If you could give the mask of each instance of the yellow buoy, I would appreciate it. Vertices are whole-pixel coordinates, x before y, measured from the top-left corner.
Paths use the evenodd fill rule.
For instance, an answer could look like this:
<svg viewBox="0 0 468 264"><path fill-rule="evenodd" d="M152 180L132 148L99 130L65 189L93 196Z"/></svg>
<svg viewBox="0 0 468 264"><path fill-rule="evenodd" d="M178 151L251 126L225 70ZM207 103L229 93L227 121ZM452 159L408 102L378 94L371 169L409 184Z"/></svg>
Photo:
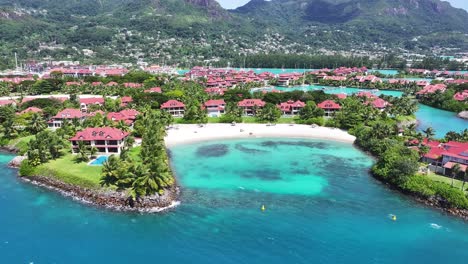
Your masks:
<svg viewBox="0 0 468 264"><path fill-rule="evenodd" d="M265 205L262 205L261 210L263 211L267 210L266 209Z"/></svg>
<svg viewBox="0 0 468 264"><path fill-rule="evenodd" d="M394 214L392 217L393 222L394 221L398 220L397 219L397 218Z"/></svg>

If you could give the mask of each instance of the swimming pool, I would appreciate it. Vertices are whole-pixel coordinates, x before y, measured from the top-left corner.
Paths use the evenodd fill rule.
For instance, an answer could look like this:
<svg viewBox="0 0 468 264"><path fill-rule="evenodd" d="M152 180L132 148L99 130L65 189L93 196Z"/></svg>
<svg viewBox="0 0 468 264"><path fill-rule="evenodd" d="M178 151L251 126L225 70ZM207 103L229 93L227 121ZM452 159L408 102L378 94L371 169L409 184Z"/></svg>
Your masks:
<svg viewBox="0 0 468 264"><path fill-rule="evenodd" d="M89 163L89 165L97 166L101 166L107 161L108 157L109 156L100 156L96 158L96 159Z"/></svg>

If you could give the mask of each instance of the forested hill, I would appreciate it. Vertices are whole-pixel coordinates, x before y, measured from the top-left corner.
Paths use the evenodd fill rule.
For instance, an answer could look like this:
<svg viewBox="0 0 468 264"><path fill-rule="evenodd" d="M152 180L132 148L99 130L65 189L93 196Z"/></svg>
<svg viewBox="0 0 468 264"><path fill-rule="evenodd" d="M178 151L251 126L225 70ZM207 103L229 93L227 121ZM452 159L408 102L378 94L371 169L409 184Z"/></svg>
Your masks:
<svg viewBox="0 0 468 264"><path fill-rule="evenodd" d="M406 49L421 52L428 52L431 47L440 46L468 50L468 12L451 7L448 3L437 0L275 0L269 1L255 0L235 10L225 10L214 0L0 0L0 67L11 66L12 52L18 52L21 58L88 60L94 62L124 61L133 62L140 60L161 63L181 62L188 65L206 60L229 58L251 54L313 54L320 50L337 51L362 50L366 51Z"/></svg>

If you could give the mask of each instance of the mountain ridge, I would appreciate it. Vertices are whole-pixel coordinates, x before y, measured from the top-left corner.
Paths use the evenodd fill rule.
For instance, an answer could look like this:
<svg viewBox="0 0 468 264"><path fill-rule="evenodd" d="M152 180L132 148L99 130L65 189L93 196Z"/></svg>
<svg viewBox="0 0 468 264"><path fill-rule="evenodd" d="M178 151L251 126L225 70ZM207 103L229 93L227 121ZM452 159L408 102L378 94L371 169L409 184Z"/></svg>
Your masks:
<svg viewBox="0 0 468 264"><path fill-rule="evenodd" d="M452 7L449 3L435 0L254 0L234 10L225 10L216 0L0 0L0 57L7 58L17 51L22 57L35 58L89 60L101 62L130 60L165 61L189 63L199 61L207 61L251 54L314 54L346 51L393 52L403 49L421 53L430 53L431 48L440 47L468 50L468 12Z"/></svg>

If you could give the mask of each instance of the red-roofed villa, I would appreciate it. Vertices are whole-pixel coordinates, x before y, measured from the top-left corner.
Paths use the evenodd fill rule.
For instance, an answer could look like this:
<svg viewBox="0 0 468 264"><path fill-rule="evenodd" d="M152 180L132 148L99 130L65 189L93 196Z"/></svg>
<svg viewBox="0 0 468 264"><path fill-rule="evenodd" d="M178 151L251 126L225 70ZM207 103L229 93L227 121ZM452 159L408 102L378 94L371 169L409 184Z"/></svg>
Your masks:
<svg viewBox="0 0 468 264"><path fill-rule="evenodd" d="M73 153L78 153L78 142L84 142L84 144L91 147L95 147L98 149L98 153L105 154L120 154L121 150L124 145L124 140L129 136L129 132L124 132L116 128L105 127L103 128L88 128L82 131L76 133L74 137L70 139L72 146Z"/></svg>
<svg viewBox="0 0 468 264"><path fill-rule="evenodd" d="M278 106L284 115L295 115L299 114L300 110L304 108L306 104L304 102L300 101L299 100L295 102L291 100L287 101L280 104Z"/></svg>
<svg viewBox="0 0 468 264"><path fill-rule="evenodd" d="M172 116L177 117L181 117L184 115L185 111L185 107L184 103L181 102L176 100L169 100L161 105L161 109L166 111L170 113Z"/></svg>
<svg viewBox="0 0 468 264"><path fill-rule="evenodd" d="M244 99L238 103L238 106L244 110L244 114L250 116L255 115L258 108L262 108L264 107L266 103L260 99Z"/></svg>
<svg viewBox="0 0 468 264"><path fill-rule="evenodd" d="M225 113L225 108L226 104L224 100L222 99L218 100L209 100L204 103L204 107L207 109L208 115L208 116L213 117L218 117Z"/></svg>
<svg viewBox="0 0 468 264"><path fill-rule="evenodd" d="M323 109L325 113L325 117L330 117L334 115L335 113L341 109L341 106L337 103L331 100L327 100L320 103L317 106L322 109Z"/></svg>

